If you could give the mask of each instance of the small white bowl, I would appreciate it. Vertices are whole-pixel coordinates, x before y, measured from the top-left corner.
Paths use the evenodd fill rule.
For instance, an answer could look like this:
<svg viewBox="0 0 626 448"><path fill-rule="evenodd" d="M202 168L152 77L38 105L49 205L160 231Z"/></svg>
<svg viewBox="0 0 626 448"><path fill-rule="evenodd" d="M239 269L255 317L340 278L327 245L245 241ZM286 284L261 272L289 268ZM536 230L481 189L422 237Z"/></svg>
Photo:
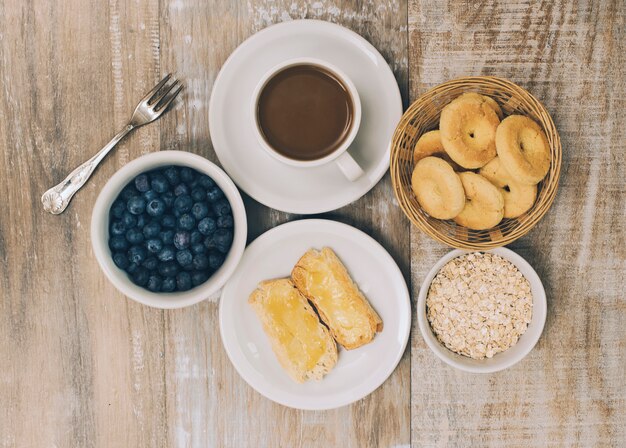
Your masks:
<svg viewBox="0 0 626 448"><path fill-rule="evenodd" d="M142 156L130 162L116 172L104 186L96 201L93 209L91 227L91 237L94 253L104 273L118 290L133 300L153 307L167 309L179 308L195 304L209 297L220 289L233 273L241 258L246 245L247 231L247 219L242 199L236 186L221 168L203 157L183 151L161 151ZM204 283L185 292L163 293L156 293L134 284L128 277L128 275L114 264L108 244L109 228L109 212L111 205L123 188L139 174L166 165L187 166L211 177L222 190L230 203L234 221L234 236L231 248L222 266Z"/></svg>
<svg viewBox="0 0 626 448"><path fill-rule="evenodd" d="M498 255L514 264L530 283L533 300L532 318L526 332L521 336L516 344L505 351L497 354L492 358L480 360L474 359L454 353L436 339L426 315L426 299L432 280L444 265L451 260L469 252L461 250L453 250L441 258L433 267L427 275L419 292L417 304L418 324L423 337L427 345L441 360L454 367L464 371L475 373L492 373L508 368L520 361L531 351L538 341L543 331L547 312L547 302L544 288L538 275L528 262L511 250L504 248L497 248L492 250L482 251Z"/></svg>

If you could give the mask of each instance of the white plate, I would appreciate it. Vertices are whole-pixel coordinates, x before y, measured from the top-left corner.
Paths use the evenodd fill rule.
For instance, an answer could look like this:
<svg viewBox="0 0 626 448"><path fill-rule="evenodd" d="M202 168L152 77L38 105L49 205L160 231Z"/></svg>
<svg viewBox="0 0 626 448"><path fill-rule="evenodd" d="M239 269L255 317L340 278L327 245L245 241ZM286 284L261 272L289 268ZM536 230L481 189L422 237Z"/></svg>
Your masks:
<svg viewBox="0 0 626 448"><path fill-rule="evenodd" d="M220 303L220 324L222 339L227 353L238 372L252 387L269 399L289 407L311 410L330 409L346 405L365 397L381 385L394 370L406 347L411 323L411 314L409 294L405 281L396 263L380 244L364 233L350 226L332 221L315 219L290 222L268 231L249 245L237 269L224 288ZM384 328L371 343L351 351L339 348L338 364L322 381L310 381L300 385L294 382L280 366L256 315L247 302L249 295L262 280L289 276L291 270L301 255L311 248L321 248L325 246L332 248L345 265L353 278L383 320Z"/></svg>
<svg viewBox="0 0 626 448"><path fill-rule="evenodd" d="M526 331L519 339L517 343L505 351L497 354L492 358L479 360L460 355L451 351L438 341L431 328L426 316L426 299L431 282L444 265L454 258L471 252L456 249L443 256L433 267L427 275L423 283L418 296L417 309L418 324L424 340L435 355L448 364L458 369L474 373L493 373L510 367L523 359L534 347L542 334L547 314L547 302L544 288L538 274L526 260L514 252L504 247L500 247L492 250L482 251L498 255L514 264L525 278L529 281L533 298L533 307L531 321Z"/></svg>
<svg viewBox="0 0 626 448"><path fill-rule="evenodd" d="M270 207L287 212L302 214L320 213L336 209L358 199L370 190L381 178L389 167L389 146L393 132L402 114L402 103L397 83L392 72L384 59L374 47L359 35L338 25L316 20L298 20L270 26L246 40L233 52L223 66L215 82L210 102L209 121L212 142L222 166L243 191L258 201ZM356 138L349 151L366 173L355 182L348 181L334 163L312 168L291 167L274 159L261 148L254 134L250 103L254 89L263 75L270 69L283 61L301 57L312 57L327 61L346 73L358 90L362 105L362 121Z"/></svg>

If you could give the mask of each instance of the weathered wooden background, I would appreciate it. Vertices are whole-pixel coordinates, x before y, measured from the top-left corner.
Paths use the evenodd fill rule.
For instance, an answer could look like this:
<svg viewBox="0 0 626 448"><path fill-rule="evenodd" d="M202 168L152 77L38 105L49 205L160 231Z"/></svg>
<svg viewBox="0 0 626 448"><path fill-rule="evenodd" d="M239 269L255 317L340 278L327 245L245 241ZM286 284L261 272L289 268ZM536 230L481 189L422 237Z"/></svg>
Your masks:
<svg viewBox="0 0 626 448"><path fill-rule="evenodd" d="M626 4L622 1L524 1L496 2L405 0L320 1L92 0L0 0L0 192L4 203L0 219L0 447L107 447L484 446L626 446L626 168L626 67ZM305 412L286 409L259 396L238 377L222 349L218 328L216 303L208 301L183 310L163 311L141 306L123 297L106 281L93 256L89 238L91 207L100 189L117 168L141 154L161 149L185 149L215 160L208 128L208 102L214 78L228 55L247 37L270 24L296 18L316 18L339 23L362 34L382 52L396 75L406 105L427 88L457 76L485 74L510 78L540 98L551 112L562 137L564 153L562 179L555 205L537 227L511 247L529 260L545 282L550 311L542 340L525 360L503 373L476 376L454 370L433 357L414 327L410 347L392 377L371 396L351 406L328 412ZM63 215L55 217L42 212L39 195L100 147L124 124L137 100L168 71L176 71L188 84L182 102L162 120L136 132L115 150ZM327 216L355 225L373 235L391 252L412 284L413 298L430 266L448 250L411 227L395 204L388 176L364 198ZM268 228L294 218L247 200L251 240Z"/></svg>

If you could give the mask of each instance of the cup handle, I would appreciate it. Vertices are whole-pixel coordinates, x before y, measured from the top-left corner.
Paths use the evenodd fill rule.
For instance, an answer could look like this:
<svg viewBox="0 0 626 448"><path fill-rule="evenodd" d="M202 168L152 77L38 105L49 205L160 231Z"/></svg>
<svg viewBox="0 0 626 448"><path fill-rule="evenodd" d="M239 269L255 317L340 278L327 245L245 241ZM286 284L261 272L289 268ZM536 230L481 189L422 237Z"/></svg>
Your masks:
<svg viewBox="0 0 626 448"><path fill-rule="evenodd" d="M351 181L355 181L365 173L362 169L350 154L346 151L340 156L335 160L336 163L346 178Z"/></svg>

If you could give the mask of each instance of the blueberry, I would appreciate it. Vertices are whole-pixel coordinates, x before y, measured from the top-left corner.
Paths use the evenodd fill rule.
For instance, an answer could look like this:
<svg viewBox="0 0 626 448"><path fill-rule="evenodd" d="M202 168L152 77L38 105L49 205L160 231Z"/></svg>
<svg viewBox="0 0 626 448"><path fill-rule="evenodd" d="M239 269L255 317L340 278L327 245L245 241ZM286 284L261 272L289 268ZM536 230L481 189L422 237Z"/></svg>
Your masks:
<svg viewBox="0 0 626 448"><path fill-rule="evenodd" d="M174 236L175 232L173 230L169 229L170 230L164 230L159 233L159 237L165 246L166 245L172 245L173 243Z"/></svg>
<svg viewBox="0 0 626 448"><path fill-rule="evenodd" d="M196 271L192 273L191 277L193 286L197 286L205 282L209 277L208 273L199 271Z"/></svg>
<svg viewBox="0 0 626 448"><path fill-rule="evenodd" d="M146 224L148 221L148 216L144 213L137 216L137 220L136 227L140 229L144 229L143 228Z"/></svg>
<svg viewBox="0 0 626 448"><path fill-rule="evenodd" d="M194 269L199 270L205 270L208 268L209 264L209 260L207 256L203 253L198 253L193 256L193 258L192 262Z"/></svg>
<svg viewBox="0 0 626 448"><path fill-rule="evenodd" d="M150 185L148 177L148 175L144 173L137 176L134 180L135 188L140 192L146 192L150 189Z"/></svg>
<svg viewBox="0 0 626 448"><path fill-rule="evenodd" d="M127 254L129 259L132 263L141 264L145 260L147 256L146 251L144 247L137 245L135 245L130 247Z"/></svg>
<svg viewBox="0 0 626 448"><path fill-rule="evenodd" d="M137 217L126 210L127 211L124 211L121 219L126 229L129 229L136 226L137 222Z"/></svg>
<svg viewBox="0 0 626 448"><path fill-rule="evenodd" d="M125 236L127 241L131 244L135 245L143 242L144 238L142 231L136 228L132 228L127 231Z"/></svg>
<svg viewBox="0 0 626 448"><path fill-rule="evenodd" d="M199 232L203 234L204 235L208 235L215 231L217 227L215 219L211 217L207 217L199 221L197 228Z"/></svg>
<svg viewBox="0 0 626 448"><path fill-rule="evenodd" d="M214 233L211 233L210 235L206 237L203 243L206 249L213 249L217 248L217 246L214 237Z"/></svg>
<svg viewBox="0 0 626 448"><path fill-rule="evenodd" d="M159 253L163 248L163 242L159 239L153 238L155 239L151 239L146 242L146 247L149 252L154 253Z"/></svg>
<svg viewBox="0 0 626 448"><path fill-rule="evenodd" d="M125 237L126 236L117 235L115 235L109 238L109 246L112 251L122 251L128 249L128 243Z"/></svg>
<svg viewBox="0 0 626 448"><path fill-rule="evenodd" d="M174 245L177 249L181 250L187 248L190 244L190 236L189 232L185 231L177 231L174 235Z"/></svg>
<svg viewBox="0 0 626 448"><path fill-rule="evenodd" d="M114 262L117 267L123 270L127 269L130 263L127 257L124 253L118 252L116 252L112 257Z"/></svg>
<svg viewBox="0 0 626 448"><path fill-rule="evenodd" d="M157 258L161 261L165 262L173 260L175 256L175 251L173 247L171 246L164 246L162 250L158 253Z"/></svg>
<svg viewBox="0 0 626 448"><path fill-rule="evenodd" d="M153 238L159 236L161 230L161 226L158 222L154 221L147 223L143 228L143 233L145 238Z"/></svg>
<svg viewBox="0 0 626 448"><path fill-rule="evenodd" d="M173 261L169 261L167 262L161 263L158 268L158 273L165 277L174 277L179 271L179 266Z"/></svg>
<svg viewBox="0 0 626 448"><path fill-rule="evenodd" d="M162 172L164 176L172 186L174 186L180 183L180 178L179 173L177 168L173 166L170 166L163 170Z"/></svg>
<svg viewBox="0 0 626 448"><path fill-rule="evenodd" d="M178 184L174 189L174 195L177 196L186 195L184 194L189 194L190 191L187 185L182 183L180 184Z"/></svg>
<svg viewBox="0 0 626 448"><path fill-rule="evenodd" d="M166 192L169 188L168 180L166 179L164 175L157 173L151 175L151 185L152 189L158 193L162 193Z"/></svg>
<svg viewBox="0 0 626 448"><path fill-rule="evenodd" d="M189 214L186 213L181 215L178 219L178 226L180 229L187 230L191 230L195 228L196 222L194 218Z"/></svg>
<svg viewBox="0 0 626 448"><path fill-rule="evenodd" d="M141 286L145 286L148 282L149 277L149 273L148 270L142 267L138 267L134 273L132 275L132 279L137 285Z"/></svg>
<svg viewBox="0 0 626 448"><path fill-rule="evenodd" d="M142 266L151 271L153 271L158 268L159 262L156 257L153 256L148 258L142 263Z"/></svg>
<svg viewBox="0 0 626 448"><path fill-rule="evenodd" d="M130 274L134 273L138 269L139 265L135 263L130 263L126 271Z"/></svg>
<svg viewBox="0 0 626 448"><path fill-rule="evenodd" d="M139 192L138 192L133 184L129 184L124 188L120 194L120 196L124 201L128 201L131 198L139 195Z"/></svg>
<svg viewBox="0 0 626 448"><path fill-rule="evenodd" d="M202 243L196 243L191 246L191 250L193 254L203 254L206 252L206 248L205 247Z"/></svg>
<svg viewBox="0 0 626 448"><path fill-rule="evenodd" d="M204 237L199 231L195 230L191 232L190 237L190 241L191 245L197 244L202 242Z"/></svg>
<svg viewBox="0 0 626 448"><path fill-rule="evenodd" d="M134 215L138 215L144 212L146 206L146 202L144 198L140 196L135 196L128 199L127 204L127 210Z"/></svg>
<svg viewBox="0 0 626 448"><path fill-rule="evenodd" d="M169 191L167 191L161 195L161 199L164 203L167 209L173 207L174 202L175 200L175 196L173 192Z"/></svg>
<svg viewBox="0 0 626 448"><path fill-rule="evenodd" d="M232 215L228 214L230 215L219 216L217 219L217 227L222 228L232 228L234 224L234 221Z"/></svg>
<svg viewBox="0 0 626 448"><path fill-rule="evenodd" d="M212 206L213 210L218 217L221 216L225 216L231 213L231 209L230 204L227 199L221 199L215 202L214 202Z"/></svg>
<svg viewBox="0 0 626 448"><path fill-rule="evenodd" d="M215 184L213 180L209 177L205 175L200 175L198 178L198 184L202 187L206 189L208 189L212 188Z"/></svg>
<svg viewBox="0 0 626 448"><path fill-rule="evenodd" d="M203 202L195 202L192 207L191 212L193 216L196 220L200 220L204 218L209 215L208 214L209 210L207 204Z"/></svg>
<svg viewBox="0 0 626 448"><path fill-rule="evenodd" d="M168 278L163 279L161 287L161 292L172 292L175 290L176 286L176 282L175 278L171 277L166 277Z"/></svg>
<svg viewBox="0 0 626 448"><path fill-rule="evenodd" d="M187 272L179 272L176 276L176 280L177 286L179 291L184 291L189 290L192 286L192 282L191 275Z"/></svg>
<svg viewBox="0 0 626 448"><path fill-rule="evenodd" d="M146 209L147 213L151 216L156 217L163 215L165 211L166 207L164 202L161 199L157 198L148 202Z"/></svg>
<svg viewBox="0 0 626 448"><path fill-rule="evenodd" d="M191 196L194 201L198 202L206 200L206 190L201 187L196 187L191 191Z"/></svg>
<svg viewBox="0 0 626 448"><path fill-rule="evenodd" d="M183 182L189 183L192 182L195 178L194 170L190 168L186 167L184 167L180 169L180 176Z"/></svg>
<svg viewBox="0 0 626 448"><path fill-rule="evenodd" d="M177 197L174 203L174 208L179 211L183 213L185 213L191 210L193 204L193 200L192 199L189 195L185 194L184 194Z"/></svg>
<svg viewBox="0 0 626 448"><path fill-rule="evenodd" d="M153 190L147 190L143 195L144 199L148 202L159 197L159 194Z"/></svg>
<svg viewBox="0 0 626 448"><path fill-rule="evenodd" d="M126 227L124 225L122 221L118 220L111 222L110 229L110 234L113 235L124 235L126 231Z"/></svg>
<svg viewBox="0 0 626 448"><path fill-rule="evenodd" d="M219 187L215 186L213 187L207 191L207 198L210 202L214 202L224 197L224 195L222 191Z"/></svg>
<svg viewBox="0 0 626 448"><path fill-rule="evenodd" d="M176 225L176 218L172 215L164 215L161 219L161 225L166 228L174 228Z"/></svg>
<svg viewBox="0 0 626 448"><path fill-rule="evenodd" d="M112 215L116 218L121 218L123 214L126 209L126 205L122 199L118 198L114 202L112 206L111 205L110 214Z"/></svg>
<svg viewBox="0 0 626 448"><path fill-rule="evenodd" d="M149 290L153 292L160 292L162 284L162 279L159 275L153 274L151 275L150 275L148 279L147 286L148 290Z"/></svg>
<svg viewBox="0 0 626 448"><path fill-rule="evenodd" d="M214 238L215 242L218 247L229 247L232 242L233 236L233 232L229 229L225 229L221 228L214 231Z"/></svg>
<svg viewBox="0 0 626 448"><path fill-rule="evenodd" d="M216 251L212 251L209 253L208 260L210 268L216 270L223 264L224 260L224 255Z"/></svg>
<svg viewBox="0 0 626 448"><path fill-rule="evenodd" d="M176 259L178 263L182 266L186 266L192 263L193 257L191 253L192 252L187 249L183 249L185 250L181 250L176 253Z"/></svg>

